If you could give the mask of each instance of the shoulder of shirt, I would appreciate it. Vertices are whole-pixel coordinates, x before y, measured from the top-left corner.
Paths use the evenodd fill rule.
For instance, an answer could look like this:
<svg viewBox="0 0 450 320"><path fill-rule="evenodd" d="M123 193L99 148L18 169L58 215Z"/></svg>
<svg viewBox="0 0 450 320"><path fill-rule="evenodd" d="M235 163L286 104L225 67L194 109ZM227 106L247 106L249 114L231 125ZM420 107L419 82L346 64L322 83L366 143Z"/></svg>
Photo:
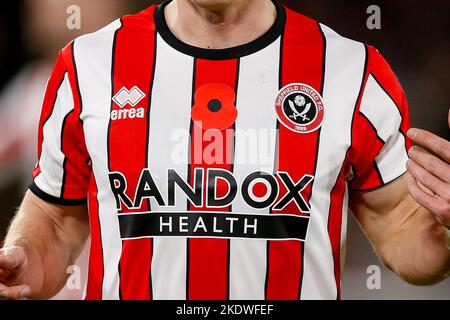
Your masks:
<svg viewBox="0 0 450 320"><path fill-rule="evenodd" d="M338 45L345 45L351 47L356 45L363 46L375 56L381 55L377 49L371 45L350 38L342 35L327 25L319 21L304 15L303 14L288 8L286 8L287 13L289 18L297 19L299 22L299 28L311 29L317 26L325 38L327 43L333 42Z"/></svg>
<svg viewBox="0 0 450 320"><path fill-rule="evenodd" d="M142 11L134 14L127 15L115 20L97 31L80 36L76 38L64 48L61 51L68 50L72 43L76 47L81 47L88 50L91 46L106 45L111 45L116 32L122 28L126 28L128 32L130 31L148 30L149 28L154 31L155 27L153 17L153 13L157 5L153 5Z"/></svg>

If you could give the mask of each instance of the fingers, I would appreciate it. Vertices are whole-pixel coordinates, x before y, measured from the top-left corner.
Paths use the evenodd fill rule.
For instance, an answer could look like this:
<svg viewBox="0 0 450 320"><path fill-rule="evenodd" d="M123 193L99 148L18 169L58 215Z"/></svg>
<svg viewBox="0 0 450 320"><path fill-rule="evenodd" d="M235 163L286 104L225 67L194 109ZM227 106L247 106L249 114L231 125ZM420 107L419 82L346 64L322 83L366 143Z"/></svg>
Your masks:
<svg viewBox="0 0 450 320"><path fill-rule="evenodd" d="M419 186L416 180L412 175L408 175L407 180L408 188L411 195L418 203L432 212L439 220L443 222L444 225L449 226L450 224L450 203L438 196L434 196L427 193Z"/></svg>
<svg viewBox="0 0 450 320"><path fill-rule="evenodd" d="M0 285L0 299L17 299L15 300L28 298L30 295L30 288L26 285L21 285L9 287L5 287L4 285Z"/></svg>
<svg viewBox="0 0 450 320"><path fill-rule="evenodd" d="M16 246L13 246L1 249L0 250L0 299L24 299L30 296L30 288L28 285L20 284L17 278L17 274L21 272L18 272L25 262L26 258L23 248ZM10 277L14 277L10 279Z"/></svg>
<svg viewBox="0 0 450 320"><path fill-rule="evenodd" d="M425 169L420 165L411 159L407 161L406 167L409 173L418 181L434 193L444 198L450 198L450 185L442 181Z"/></svg>
<svg viewBox="0 0 450 320"><path fill-rule="evenodd" d="M431 151L436 154L447 163L450 162L450 142L431 133L427 131L419 129L410 129L408 132L408 136L414 143L423 147Z"/></svg>
<svg viewBox="0 0 450 320"><path fill-rule="evenodd" d="M445 182L450 183L450 165L446 163L437 157L433 155L424 149L420 147L415 146L410 149L408 153L411 159L412 160L419 165L428 172L441 180Z"/></svg>
<svg viewBox="0 0 450 320"><path fill-rule="evenodd" d="M10 247L6 248L0 249L0 269L7 270L13 270L18 268L23 265L23 264L25 260L25 254L22 248L18 247Z"/></svg>
<svg viewBox="0 0 450 320"><path fill-rule="evenodd" d="M9 270L0 269L0 282L5 281L10 276L12 272Z"/></svg>
<svg viewBox="0 0 450 320"><path fill-rule="evenodd" d="M432 212L440 222L449 227L450 225L450 142L427 131L418 129L409 129L408 135L414 143L420 146L413 147L408 151L410 159L407 163L407 167L409 174L407 179L409 192L418 203ZM431 195L424 191L419 185L419 183L432 191L436 195ZM450 124L450 111L449 113L449 126Z"/></svg>

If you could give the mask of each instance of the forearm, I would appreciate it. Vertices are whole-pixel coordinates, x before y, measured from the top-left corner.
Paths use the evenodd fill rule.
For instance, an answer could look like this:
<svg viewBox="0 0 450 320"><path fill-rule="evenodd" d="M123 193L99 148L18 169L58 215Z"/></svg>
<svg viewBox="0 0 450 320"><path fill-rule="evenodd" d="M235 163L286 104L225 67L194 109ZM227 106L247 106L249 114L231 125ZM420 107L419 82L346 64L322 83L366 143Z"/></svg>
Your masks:
<svg viewBox="0 0 450 320"><path fill-rule="evenodd" d="M72 264L78 255L81 248L78 244L80 240L74 240L67 231L67 224L54 218L59 214L57 212L53 212L51 207L44 206L31 195L27 195L24 200L21 207L18 212L11 225L4 243L4 247L13 246L19 246L24 248L27 258L26 272L24 274L23 282L29 285L33 294L33 298L48 298L54 295L64 286L67 276L66 270L68 266Z"/></svg>
<svg viewBox="0 0 450 320"><path fill-rule="evenodd" d="M425 208L418 206L401 222L401 224L383 246L384 250L380 250L380 254L386 265L406 281L413 284L420 285L427 285L436 283L448 277L450 270L450 251L446 245L446 234L445 227L441 225L433 215Z"/></svg>

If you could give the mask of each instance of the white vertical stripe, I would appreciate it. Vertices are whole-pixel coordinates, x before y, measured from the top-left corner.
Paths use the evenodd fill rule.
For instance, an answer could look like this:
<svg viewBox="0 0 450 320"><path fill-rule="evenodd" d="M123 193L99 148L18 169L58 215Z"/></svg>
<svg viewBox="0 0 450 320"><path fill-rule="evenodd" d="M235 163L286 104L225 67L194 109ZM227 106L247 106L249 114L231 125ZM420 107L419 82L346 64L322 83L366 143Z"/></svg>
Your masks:
<svg viewBox="0 0 450 320"><path fill-rule="evenodd" d="M99 216L101 231L104 265L104 275L102 293L102 299L119 299L119 278L118 267L122 250L117 213L114 197L111 191L108 178L108 148L107 143L111 101L111 78L112 52L114 33L121 25L119 19L103 29L93 34L78 38L74 43L74 54L77 66L79 86L83 105L83 110L81 115L84 125L84 131L86 138L86 145L92 161L93 169L98 189Z"/></svg>
<svg viewBox="0 0 450 320"><path fill-rule="evenodd" d="M340 262L341 262L340 266L341 274L342 275L344 270L345 265L346 253L347 231L348 219L348 214L349 210L348 206L349 196L349 189L347 183L346 183L344 196L343 201L342 209L341 232L340 258ZM341 283L342 281L342 276L341 277Z"/></svg>
<svg viewBox="0 0 450 320"><path fill-rule="evenodd" d="M406 163L408 159L406 148L405 139L398 129L393 134L387 142L381 151L379 155L375 159L380 173L384 183L388 183L394 180L406 172Z"/></svg>
<svg viewBox="0 0 450 320"><path fill-rule="evenodd" d="M236 122L235 141L235 162L233 171L239 185L241 185L246 176L251 173L257 171L273 172L276 138L276 115L274 105L274 101L279 88L278 76L279 72L279 63L280 39L256 54L241 58L237 96L238 117ZM230 299L264 299L265 293L266 259L267 240L243 240L231 239L230 244ZM269 213L269 208L260 210L250 207L243 199L239 192L232 206L233 212L252 213L250 212Z"/></svg>
<svg viewBox="0 0 450 320"><path fill-rule="evenodd" d="M330 205L330 193L336 181L345 157L346 152L351 143L351 126L353 114L362 81L365 59L365 50L362 44L343 38L327 27L320 25L325 35L327 48L326 57L324 91L323 95L325 112L325 119L321 131L317 167L311 201L311 218L307 237L304 249L304 269L301 299L336 299L337 295L334 274L333 258L330 240L328 234L328 216Z"/></svg>
<svg viewBox="0 0 450 320"><path fill-rule="evenodd" d="M365 115L377 130L378 135L385 141L387 141L393 133L398 132L402 119L397 107L392 100L380 86L372 75L369 75L367 82L365 86L364 93L361 101L360 112Z"/></svg>
<svg viewBox="0 0 450 320"><path fill-rule="evenodd" d="M158 33L157 40L156 68L154 77L153 92L151 99L148 164L154 180L163 195L167 195L167 170L172 167L183 179L187 180L189 152L189 131L191 119L192 86L193 78L193 58L177 52L165 43ZM152 275L153 296L154 300L167 299L186 299L186 238L159 238L155 237L153 242ZM187 201L182 192L176 192L175 207L171 207L170 210L183 211L187 210ZM168 209L158 205L156 201L151 198L151 211L163 211Z"/></svg>
<svg viewBox="0 0 450 320"><path fill-rule="evenodd" d="M378 134L386 143L376 161L383 180L386 183L393 180L406 171L406 162L408 157L405 145L405 138L399 131L402 121L402 117L396 105L372 75L369 75L361 103L360 112L363 113L376 129Z"/></svg>
<svg viewBox="0 0 450 320"><path fill-rule="evenodd" d="M67 74L65 72L63 81L58 89L52 113L44 125L43 130L43 139L41 156L39 161L41 172L36 178L34 182L40 189L48 194L60 198L64 171L63 165L65 157L61 149L62 129L64 118L74 109L74 105L72 93Z"/></svg>

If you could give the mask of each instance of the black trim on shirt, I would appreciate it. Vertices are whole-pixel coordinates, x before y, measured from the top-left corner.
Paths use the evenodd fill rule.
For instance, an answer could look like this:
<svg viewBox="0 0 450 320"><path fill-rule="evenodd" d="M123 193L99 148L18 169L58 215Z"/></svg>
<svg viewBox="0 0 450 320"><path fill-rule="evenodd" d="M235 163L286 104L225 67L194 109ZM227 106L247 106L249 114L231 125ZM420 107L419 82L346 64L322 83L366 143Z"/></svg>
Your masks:
<svg viewBox="0 0 450 320"><path fill-rule="evenodd" d="M387 183L385 183L379 168L377 163L375 158L373 161L373 165L379 179L382 187L384 185Z"/></svg>
<svg viewBox="0 0 450 320"><path fill-rule="evenodd" d="M87 203L87 198L81 199L69 199L59 198L51 195L43 191L33 182L29 187L29 190L38 197L47 202L55 204L69 206L73 206L86 205Z"/></svg>
<svg viewBox="0 0 450 320"><path fill-rule="evenodd" d="M383 181L383 184L377 186L364 189L350 188L349 189L350 192L361 192L361 193L373 191L379 189L392 183L403 177L407 172L408 171L403 171L403 172L394 178L386 181Z"/></svg>
<svg viewBox="0 0 450 320"><path fill-rule="evenodd" d="M365 114L359 110L359 115L360 113L361 117L365 119L373 131L373 132L376 136L377 140L383 144L384 146L386 143L386 141L380 136L376 127L375 126Z"/></svg>
<svg viewBox="0 0 450 320"><path fill-rule="evenodd" d="M277 15L275 22L268 31L258 38L246 44L223 49L206 49L190 45L178 39L171 31L167 24L164 12L165 7L172 1L168 0L163 3L156 8L154 16L155 24L157 32L160 34L164 41L178 51L197 58L211 60L220 60L235 59L252 54L261 50L269 45L279 38L283 31L286 19L286 13L284 7L274 0L272 1L276 7Z"/></svg>
<svg viewBox="0 0 450 320"><path fill-rule="evenodd" d="M64 197L64 193L66 185L67 171L67 162L68 158L66 154L64 152L64 135L67 122L69 116L73 113L74 113L74 109L73 109L67 113L64 117L62 123L61 131L60 136L61 137L60 148L61 153L64 155L63 166L63 174L60 193L60 198L63 199Z"/></svg>
<svg viewBox="0 0 450 320"><path fill-rule="evenodd" d="M186 238L186 275L185 292L186 290L185 297L186 301L189 301L190 274L190 238ZM192 158L191 160L192 154L192 145L193 129L194 123L191 118L189 129L189 141L188 148L187 171L187 181L190 182L191 180ZM191 110L195 103L195 97L197 74L197 58L194 58L193 61L192 85L191 100ZM189 212L190 204L189 200L186 201L187 205L186 207Z"/></svg>

